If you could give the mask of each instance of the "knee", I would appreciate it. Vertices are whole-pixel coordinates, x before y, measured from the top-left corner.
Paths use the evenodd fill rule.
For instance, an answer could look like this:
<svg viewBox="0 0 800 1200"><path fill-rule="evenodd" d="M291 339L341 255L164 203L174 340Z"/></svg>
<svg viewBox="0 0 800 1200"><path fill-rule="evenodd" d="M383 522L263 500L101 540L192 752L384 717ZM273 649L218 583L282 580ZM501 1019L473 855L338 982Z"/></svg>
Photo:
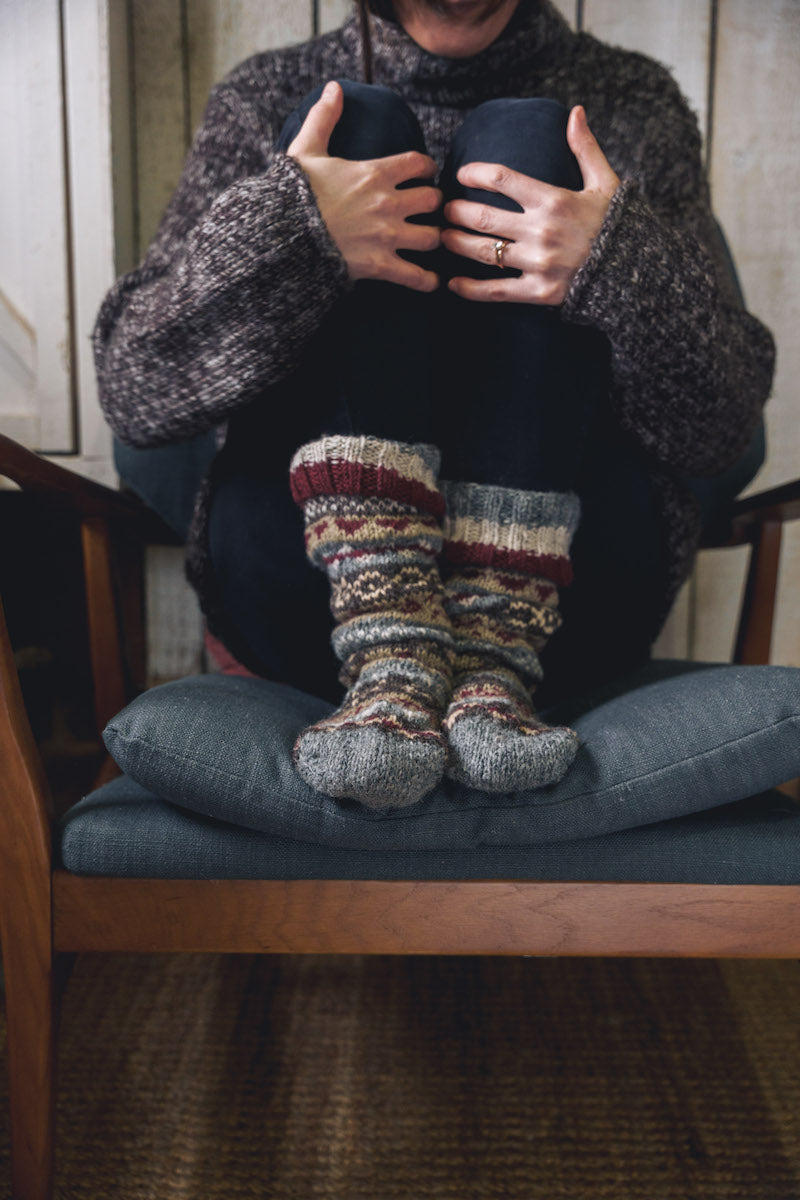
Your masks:
<svg viewBox="0 0 800 1200"><path fill-rule="evenodd" d="M426 153L424 137L416 117L405 101L387 87L343 79L338 79L344 94L343 112L329 143L329 151L334 156L354 160L384 157L412 150ZM309 110L320 97L322 89L321 85L311 91L288 119L278 140L278 148L285 150L301 126Z"/></svg>
<svg viewBox="0 0 800 1200"><path fill-rule="evenodd" d="M490 197L487 192L475 197L459 186L455 178L458 168L470 162L486 162L499 163L521 173L555 186L578 190L583 186L581 172L567 142L566 133L569 110L559 102L548 98L492 99L471 112L454 135L443 178L443 187L447 195L486 200L501 207L518 208L504 197Z"/></svg>

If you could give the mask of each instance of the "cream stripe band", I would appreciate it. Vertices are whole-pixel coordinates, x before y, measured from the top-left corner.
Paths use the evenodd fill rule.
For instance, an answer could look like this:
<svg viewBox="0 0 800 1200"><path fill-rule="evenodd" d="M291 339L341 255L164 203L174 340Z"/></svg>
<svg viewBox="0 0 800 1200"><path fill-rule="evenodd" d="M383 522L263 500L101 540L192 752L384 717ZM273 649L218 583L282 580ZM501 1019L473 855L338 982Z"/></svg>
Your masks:
<svg viewBox="0 0 800 1200"><path fill-rule="evenodd" d="M540 527L531 528L521 525L507 525L481 518L460 517L445 519L444 534L446 542L488 545L511 551L519 551L550 556L566 556L569 552L573 530L566 526Z"/></svg>

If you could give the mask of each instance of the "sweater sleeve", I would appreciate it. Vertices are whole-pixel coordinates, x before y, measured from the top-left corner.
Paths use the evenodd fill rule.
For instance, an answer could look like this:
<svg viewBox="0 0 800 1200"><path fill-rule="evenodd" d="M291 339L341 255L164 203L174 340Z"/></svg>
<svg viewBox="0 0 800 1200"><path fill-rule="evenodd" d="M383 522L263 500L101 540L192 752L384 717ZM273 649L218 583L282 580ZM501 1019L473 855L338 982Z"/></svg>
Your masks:
<svg viewBox="0 0 800 1200"><path fill-rule="evenodd" d="M224 83L212 92L205 118L191 150L179 184L152 245L140 267L119 280L106 297L95 325L94 346L101 404L112 429L121 440L137 446L154 446L188 438L222 422L230 413L291 372L303 348L335 301L349 286L346 268L321 218L306 177L294 160L270 150L268 132L259 128L254 112Z"/></svg>
<svg viewBox="0 0 800 1200"><path fill-rule="evenodd" d="M630 172L622 160L616 169L627 176L615 195L588 259L574 279L562 310L566 319L595 326L606 334L611 344L614 405L622 426L662 465L692 475L716 475L737 460L748 445L770 391L774 364L774 343L768 330L743 308L720 249L721 240L711 212L696 121L668 73L658 67L659 83L639 119L631 123L642 137Z"/></svg>

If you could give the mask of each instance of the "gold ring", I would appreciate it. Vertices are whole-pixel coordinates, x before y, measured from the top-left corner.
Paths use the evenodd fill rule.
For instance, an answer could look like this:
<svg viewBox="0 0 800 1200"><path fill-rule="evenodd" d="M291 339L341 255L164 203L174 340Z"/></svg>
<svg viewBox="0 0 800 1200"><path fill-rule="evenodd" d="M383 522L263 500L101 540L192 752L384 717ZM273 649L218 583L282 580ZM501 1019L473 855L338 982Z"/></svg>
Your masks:
<svg viewBox="0 0 800 1200"><path fill-rule="evenodd" d="M508 240L502 238L495 241L494 246L494 251L496 263L499 268L504 269L504 264L503 257L506 249L509 244Z"/></svg>

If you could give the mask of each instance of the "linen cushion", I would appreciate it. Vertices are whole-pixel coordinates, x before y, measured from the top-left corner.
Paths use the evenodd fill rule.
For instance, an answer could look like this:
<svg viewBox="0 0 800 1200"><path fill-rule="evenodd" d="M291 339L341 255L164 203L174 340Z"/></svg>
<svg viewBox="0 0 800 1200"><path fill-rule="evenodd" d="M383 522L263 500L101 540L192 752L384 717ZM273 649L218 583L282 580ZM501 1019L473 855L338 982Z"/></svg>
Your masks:
<svg viewBox="0 0 800 1200"><path fill-rule="evenodd" d="M544 789L491 796L445 781L419 804L378 814L315 792L302 781L292 765L291 750L299 731L331 710L331 705L285 686L254 679L213 675L192 677L156 688L139 697L108 724L105 734L107 748L127 775L155 795L200 814L288 840L365 850L440 850L490 846L529 845L594 837L704 810L752 796L800 774L800 668L655 663L550 717L570 719L581 740L575 763L562 781Z"/></svg>
<svg viewBox="0 0 800 1200"><path fill-rule="evenodd" d="M159 799L123 775L74 806L62 820L59 844L61 866L74 873L141 878L245 879L446 880L495 878L517 879L732 884L800 884L800 806L776 791L690 816L589 839L532 846L488 846L449 850L379 849L348 849L288 840L203 817Z"/></svg>

